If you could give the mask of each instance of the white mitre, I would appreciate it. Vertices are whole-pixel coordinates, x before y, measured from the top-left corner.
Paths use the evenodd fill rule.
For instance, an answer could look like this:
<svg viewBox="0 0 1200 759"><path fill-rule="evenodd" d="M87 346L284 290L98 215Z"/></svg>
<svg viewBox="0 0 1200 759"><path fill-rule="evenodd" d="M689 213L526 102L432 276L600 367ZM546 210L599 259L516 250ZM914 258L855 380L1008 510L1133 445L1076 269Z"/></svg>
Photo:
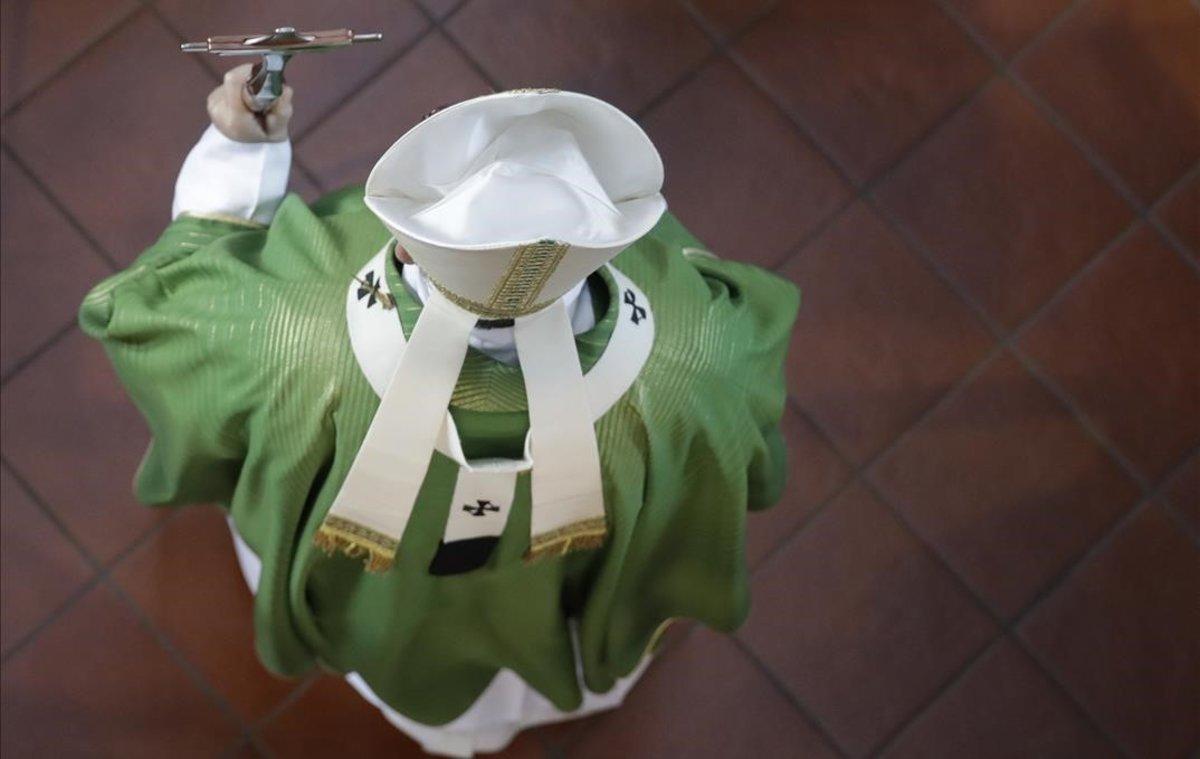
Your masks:
<svg viewBox="0 0 1200 759"><path fill-rule="evenodd" d="M365 200L434 285L398 363L363 444L318 535L318 543L368 557L368 569L383 570L390 566L439 438L445 439L450 418L446 411L466 353L468 334L479 319L513 319L517 352L525 380L530 420L526 455L531 467L532 523L531 558L601 544L606 533L599 460L592 415L563 295L651 229L665 211L662 160L640 126L616 108L591 96L553 90L518 90L472 99L434 113L402 136L380 159L367 180Z"/></svg>

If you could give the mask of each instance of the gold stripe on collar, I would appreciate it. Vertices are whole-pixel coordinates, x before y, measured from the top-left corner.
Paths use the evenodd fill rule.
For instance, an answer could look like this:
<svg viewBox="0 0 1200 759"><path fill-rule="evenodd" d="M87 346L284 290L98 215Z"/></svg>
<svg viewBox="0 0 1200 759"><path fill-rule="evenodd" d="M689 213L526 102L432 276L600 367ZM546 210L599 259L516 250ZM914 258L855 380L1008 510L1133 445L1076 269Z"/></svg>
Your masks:
<svg viewBox="0 0 1200 759"><path fill-rule="evenodd" d="M477 301L458 294L425 272L429 279L441 293L458 306L484 317L499 319L513 318L534 313L548 306L552 301L536 301L537 297L569 249L569 244L550 240L541 240L520 247L514 252L506 270L497 282L486 303Z"/></svg>

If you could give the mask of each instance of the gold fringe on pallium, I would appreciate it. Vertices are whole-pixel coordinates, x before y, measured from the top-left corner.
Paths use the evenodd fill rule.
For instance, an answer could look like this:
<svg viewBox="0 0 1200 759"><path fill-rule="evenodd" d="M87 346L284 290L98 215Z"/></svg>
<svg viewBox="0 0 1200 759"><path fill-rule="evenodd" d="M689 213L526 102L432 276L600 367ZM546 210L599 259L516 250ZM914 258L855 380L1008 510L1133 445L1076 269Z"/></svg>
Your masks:
<svg viewBox="0 0 1200 759"><path fill-rule="evenodd" d="M366 572L379 573L388 571L393 565L398 542L388 536L352 521L332 515L328 515L314 536L314 544L329 556L339 552L351 558L364 559Z"/></svg>
<svg viewBox="0 0 1200 759"><path fill-rule="evenodd" d="M605 517L597 517L566 525L549 532L533 536L530 547L523 559L528 563L543 559L563 556L573 551L592 549L603 546L608 535Z"/></svg>

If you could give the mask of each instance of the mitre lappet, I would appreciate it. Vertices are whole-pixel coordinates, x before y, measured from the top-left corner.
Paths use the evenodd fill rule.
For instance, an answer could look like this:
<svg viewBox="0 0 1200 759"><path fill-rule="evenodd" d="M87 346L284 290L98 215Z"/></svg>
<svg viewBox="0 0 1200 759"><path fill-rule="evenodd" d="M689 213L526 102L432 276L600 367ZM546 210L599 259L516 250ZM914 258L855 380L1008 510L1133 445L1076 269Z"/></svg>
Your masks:
<svg viewBox="0 0 1200 759"><path fill-rule="evenodd" d="M380 403L347 476L314 538L321 548L363 558L369 571L385 571L393 565L435 451L455 461L459 470L443 543L464 545L497 540L505 525L519 474L529 472L532 509L529 560L602 545L608 532L595 421L616 398L604 398L603 382L590 387L582 371L567 303L581 291L586 278L651 229L665 212L662 160L639 125L611 105L583 94L534 89L479 97L436 112L403 135L377 162L366 183L365 202L394 236L384 253L399 245L419 268L425 299L419 318L400 351L387 351ZM526 392L529 423L523 458L467 459L448 408L468 349L468 337L478 324L512 331ZM628 282L622 294L641 316L631 350L648 354L653 340L653 318L637 288ZM349 286L348 307L367 291L385 299L376 276L366 270ZM394 319L380 308L365 318ZM379 359L359 355L360 363Z"/></svg>

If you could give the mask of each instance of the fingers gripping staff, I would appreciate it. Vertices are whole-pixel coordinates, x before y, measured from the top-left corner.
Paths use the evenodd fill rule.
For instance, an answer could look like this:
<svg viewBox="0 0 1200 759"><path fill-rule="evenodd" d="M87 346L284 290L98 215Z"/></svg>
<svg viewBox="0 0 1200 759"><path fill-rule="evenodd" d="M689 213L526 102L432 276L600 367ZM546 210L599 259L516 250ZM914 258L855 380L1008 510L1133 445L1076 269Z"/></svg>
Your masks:
<svg viewBox="0 0 1200 759"><path fill-rule="evenodd" d="M619 110L590 96L537 89L480 97L437 112L401 137L374 167L366 186L366 203L414 259L433 287L405 351L397 363L355 461L315 538L320 547L366 558L367 570L382 571L391 566L435 448L458 437L446 409L462 366L470 330L479 319L512 319L531 423L525 458L503 471L530 471L532 508L529 560L602 545L607 532L599 456L593 421L606 409L583 375L562 296L652 228L664 211L662 162L646 134ZM463 524L487 520L492 502L478 485L486 474L509 487L514 480L490 464L485 466L451 455L460 465L458 499L474 507L450 518L445 541L474 536ZM648 318L644 305L626 305L637 321Z"/></svg>

